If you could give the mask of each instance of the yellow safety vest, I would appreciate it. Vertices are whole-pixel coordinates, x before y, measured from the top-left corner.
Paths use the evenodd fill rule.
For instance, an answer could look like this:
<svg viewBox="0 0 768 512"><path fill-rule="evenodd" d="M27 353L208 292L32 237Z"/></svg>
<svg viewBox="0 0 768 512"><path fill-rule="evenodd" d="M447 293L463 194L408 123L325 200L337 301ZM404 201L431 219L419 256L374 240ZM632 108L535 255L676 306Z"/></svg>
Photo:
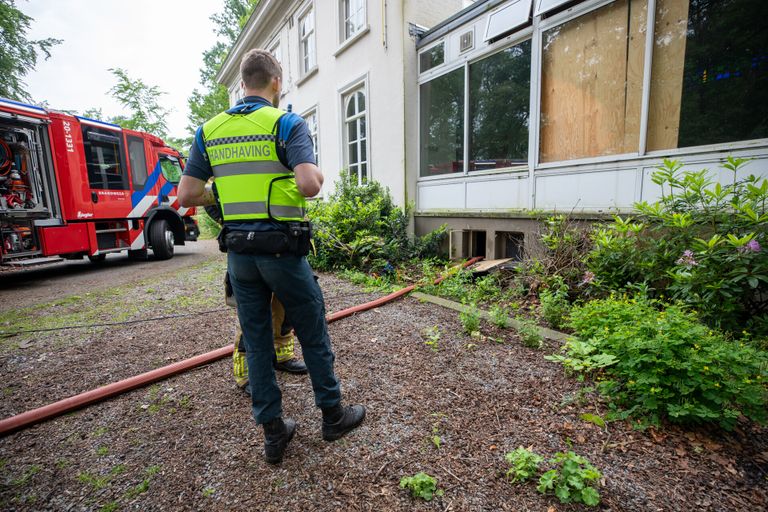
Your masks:
<svg viewBox="0 0 768 512"><path fill-rule="evenodd" d="M216 183L224 221L276 220L281 221L301 221L305 218L306 200L296 186L294 174L280 162L277 154L276 135L277 122L284 112L269 106L263 106L248 114L230 114L225 111L203 124L203 136L206 150Z"/></svg>

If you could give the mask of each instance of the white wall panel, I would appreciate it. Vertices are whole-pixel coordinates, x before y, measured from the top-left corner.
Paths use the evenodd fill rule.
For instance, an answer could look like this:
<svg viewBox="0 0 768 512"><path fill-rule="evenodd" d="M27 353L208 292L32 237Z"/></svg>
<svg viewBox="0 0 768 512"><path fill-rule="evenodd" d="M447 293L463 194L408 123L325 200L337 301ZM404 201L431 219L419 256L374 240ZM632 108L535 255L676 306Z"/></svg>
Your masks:
<svg viewBox="0 0 768 512"><path fill-rule="evenodd" d="M509 178L507 179L499 179L479 181L471 181L467 183L466 202L466 207L469 209L484 210L505 209L521 209L527 207L526 195L528 188L528 178Z"/></svg>
<svg viewBox="0 0 768 512"><path fill-rule="evenodd" d="M426 185L420 184L418 188L418 200L417 204L420 211L440 209L465 209L465 183L462 181L457 183L430 185Z"/></svg>
<svg viewBox="0 0 768 512"><path fill-rule="evenodd" d="M612 208L631 208L636 199L636 183L638 172L634 167L630 169L564 174L553 174L536 177L536 201L535 208L540 209L563 211L596 211Z"/></svg>

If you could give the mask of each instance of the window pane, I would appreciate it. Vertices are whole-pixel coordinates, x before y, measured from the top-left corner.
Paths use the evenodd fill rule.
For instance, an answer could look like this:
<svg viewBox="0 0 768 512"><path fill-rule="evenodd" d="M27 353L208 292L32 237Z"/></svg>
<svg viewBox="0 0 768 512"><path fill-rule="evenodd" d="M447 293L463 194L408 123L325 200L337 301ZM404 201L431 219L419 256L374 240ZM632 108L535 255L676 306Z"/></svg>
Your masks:
<svg viewBox="0 0 768 512"><path fill-rule="evenodd" d="M359 119L360 129L360 136L362 137L366 137L366 117L364 116Z"/></svg>
<svg viewBox="0 0 768 512"><path fill-rule="evenodd" d="M647 150L669 149L768 137L768 30L765 23L768 18L768 3L764 0L657 0Z"/></svg>
<svg viewBox="0 0 768 512"><path fill-rule="evenodd" d="M368 161L367 150L367 141L362 139L360 143L361 147L360 152L360 157L362 162L366 162Z"/></svg>
<svg viewBox="0 0 768 512"><path fill-rule="evenodd" d="M420 54L420 72L423 72L444 63L444 43L441 43L425 51Z"/></svg>
<svg viewBox="0 0 768 512"><path fill-rule="evenodd" d="M357 112L359 113L365 110L366 110L366 102L365 95L363 91L358 91L356 95L357 97L357 106L358 108Z"/></svg>
<svg viewBox="0 0 768 512"><path fill-rule="evenodd" d="M140 189L144 187L147 177L146 158L144 150L144 141L140 138L129 136L128 139L128 148L129 160L132 172L133 188L136 189Z"/></svg>
<svg viewBox="0 0 768 512"><path fill-rule="evenodd" d="M421 85L420 90L420 176L427 176L448 173L463 172L464 93L464 69L460 68Z"/></svg>
<svg viewBox="0 0 768 512"><path fill-rule="evenodd" d="M363 163L365 164L361 164L360 169L360 178L363 183L367 181L367 164Z"/></svg>
<svg viewBox="0 0 768 512"><path fill-rule="evenodd" d="M182 170L179 161L174 157L161 154L159 158L163 175L169 182L178 183L182 174Z"/></svg>
<svg viewBox="0 0 768 512"><path fill-rule="evenodd" d="M347 142L355 142L358 138L358 125L357 120L347 122Z"/></svg>
<svg viewBox="0 0 768 512"><path fill-rule="evenodd" d="M356 113L355 101L355 97L356 96L352 95L347 99L346 117L348 118L353 117Z"/></svg>
<svg viewBox="0 0 768 512"><path fill-rule="evenodd" d="M618 0L613 3L546 31L543 36L541 103L541 136L540 161L546 162L634 152L638 151L647 0Z"/></svg>
<svg viewBox="0 0 768 512"><path fill-rule="evenodd" d="M109 130L91 127L85 125L82 127L84 148L90 188L95 189L109 189L128 190L128 179L123 165L124 159L122 145L122 134Z"/></svg>
<svg viewBox="0 0 768 512"><path fill-rule="evenodd" d="M513 165L526 164L528 157L528 144L531 44L530 40L495 54L471 65L469 91L470 111L469 170L478 170L509 167Z"/></svg>
<svg viewBox="0 0 768 512"><path fill-rule="evenodd" d="M350 167L358 163L359 162L358 157L358 143L354 142L350 142L348 146L348 163Z"/></svg>

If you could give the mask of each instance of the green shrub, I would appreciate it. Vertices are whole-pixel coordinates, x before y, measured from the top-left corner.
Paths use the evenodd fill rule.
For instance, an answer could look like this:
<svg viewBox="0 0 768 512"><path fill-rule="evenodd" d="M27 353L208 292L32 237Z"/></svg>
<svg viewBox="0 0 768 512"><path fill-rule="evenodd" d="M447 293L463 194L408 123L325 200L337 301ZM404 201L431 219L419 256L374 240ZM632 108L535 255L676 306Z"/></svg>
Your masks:
<svg viewBox="0 0 768 512"><path fill-rule="evenodd" d="M599 504L600 498L598 491L590 485L597 482L601 477L600 472L583 457L571 451L567 452L558 452L549 462L558 466L544 473L540 478L537 490L543 494L553 491L561 503L583 503L589 506L595 506Z"/></svg>
<svg viewBox="0 0 768 512"><path fill-rule="evenodd" d="M525 317L519 316L516 319L518 324L517 328L517 332L523 344L531 348L541 348L543 345L543 339L539 331L539 328L535 321Z"/></svg>
<svg viewBox="0 0 768 512"><path fill-rule="evenodd" d="M491 323L502 329L506 329L510 326L509 315L509 308L506 308L498 304L494 304L489 311L489 315Z"/></svg>
<svg viewBox="0 0 768 512"><path fill-rule="evenodd" d="M345 268L392 270L393 265L411 258L424 258L439 254L439 248L446 235L445 227L415 240L410 240L407 231L410 215L410 207L403 209L395 205L388 189L373 181L360 186L355 178L344 172L342 176L336 183L336 189L327 201L311 201L308 213L314 227L314 248L309 257L310 261L315 268L322 270Z"/></svg>
<svg viewBox="0 0 768 512"><path fill-rule="evenodd" d="M707 170L683 171L681 162L667 159L652 176L653 182L661 187L662 199L652 204L646 202L635 204L639 220L618 218L593 233L594 247L588 258L591 285L604 291L643 288L653 299L665 296L689 305L696 309L707 324L733 332L740 332L746 328L756 334L768 334L768 252L761 247L768 242L768 180L750 176L739 181L737 174L748 160L729 157L721 169L730 183L724 186Z"/></svg>
<svg viewBox="0 0 768 512"><path fill-rule="evenodd" d="M463 311L459 314L459 318L465 333L470 335L479 331L480 323L480 314L475 304L472 304L467 311Z"/></svg>
<svg viewBox="0 0 768 512"><path fill-rule="evenodd" d="M195 216L194 217L197 221L200 233L199 236L200 239L215 239L218 235L221 229L221 225L214 220L207 214L203 208L198 208Z"/></svg>
<svg viewBox="0 0 768 512"><path fill-rule="evenodd" d="M404 477L400 480L399 487L409 489L413 498L421 498L427 501L432 500L434 496L442 496L443 492L442 490L437 489L437 479L423 472L421 472L409 477Z"/></svg>
<svg viewBox="0 0 768 512"><path fill-rule="evenodd" d="M507 478L512 482L523 482L529 479L535 475L539 466L544 459L539 455L526 448L520 447L515 450L505 454L505 459L511 466L506 473Z"/></svg>
<svg viewBox="0 0 768 512"><path fill-rule="evenodd" d="M541 311L542 316L552 328L559 329L565 324L570 308L570 304L568 300L568 286L564 283L562 279L557 279L551 287L545 289L540 293Z"/></svg>
<svg viewBox="0 0 768 512"><path fill-rule="evenodd" d="M572 310L570 324L578 339L566 344L560 360L576 371L589 371L600 367L605 379L599 386L611 401L615 417L640 416L655 424L665 416L672 422L688 423L716 422L726 429L731 429L740 415L764 423L768 417L766 406L768 402L768 354L743 340L734 340L700 322L696 314L681 307L640 298L612 297L587 303Z"/></svg>

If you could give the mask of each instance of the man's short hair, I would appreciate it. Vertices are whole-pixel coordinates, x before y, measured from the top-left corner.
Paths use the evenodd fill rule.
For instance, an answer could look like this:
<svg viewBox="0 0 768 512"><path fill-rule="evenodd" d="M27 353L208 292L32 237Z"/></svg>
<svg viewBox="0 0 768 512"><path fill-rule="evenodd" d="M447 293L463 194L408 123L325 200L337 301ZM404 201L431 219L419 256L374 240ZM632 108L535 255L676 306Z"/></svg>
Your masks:
<svg viewBox="0 0 768 512"><path fill-rule="evenodd" d="M245 54L241 60L240 69L241 77L247 89L263 89L269 85L273 78L282 78L282 69L280 64L274 56L269 51L262 49L252 49Z"/></svg>

